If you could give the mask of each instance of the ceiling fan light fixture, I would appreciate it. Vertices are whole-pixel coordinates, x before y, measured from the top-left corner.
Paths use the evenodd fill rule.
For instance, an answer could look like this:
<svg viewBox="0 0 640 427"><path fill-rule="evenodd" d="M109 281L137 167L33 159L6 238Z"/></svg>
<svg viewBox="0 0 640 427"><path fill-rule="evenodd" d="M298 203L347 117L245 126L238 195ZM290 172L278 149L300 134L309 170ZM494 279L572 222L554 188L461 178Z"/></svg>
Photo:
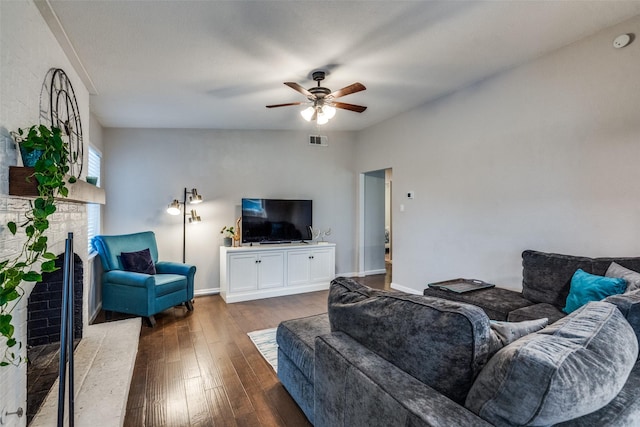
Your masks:
<svg viewBox="0 0 640 427"><path fill-rule="evenodd" d="M323 125L327 123L328 123L329 120L325 114L321 112L319 112L317 116L317 120L316 120L318 125Z"/></svg>
<svg viewBox="0 0 640 427"><path fill-rule="evenodd" d="M335 116L336 112L336 108L330 105L324 105L322 108L322 112L325 117L329 120L333 118Z"/></svg>
<svg viewBox="0 0 640 427"><path fill-rule="evenodd" d="M310 106L300 112L301 116L307 121L311 121L311 117L312 118L315 111L315 108L312 106Z"/></svg>

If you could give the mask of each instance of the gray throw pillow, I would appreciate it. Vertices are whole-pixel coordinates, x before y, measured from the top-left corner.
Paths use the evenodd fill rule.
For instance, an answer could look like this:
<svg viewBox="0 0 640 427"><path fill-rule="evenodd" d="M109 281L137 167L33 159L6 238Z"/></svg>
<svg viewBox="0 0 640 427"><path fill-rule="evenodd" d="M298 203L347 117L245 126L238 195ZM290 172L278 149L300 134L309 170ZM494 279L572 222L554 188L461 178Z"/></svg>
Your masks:
<svg viewBox="0 0 640 427"><path fill-rule="evenodd" d="M491 321L491 329L490 348L489 352L491 356L504 347L517 340L525 336L538 331L544 328L548 325L548 319L546 318L517 322L495 321Z"/></svg>
<svg viewBox="0 0 640 427"><path fill-rule="evenodd" d="M640 289L640 273L626 268L612 261L605 274L606 277L615 278L621 278L625 279L627 283L627 287L625 293L633 292L634 291Z"/></svg>
<svg viewBox="0 0 640 427"><path fill-rule="evenodd" d="M607 405L622 389L637 359L638 353L638 343L633 330L615 305L605 302L591 302L544 329L526 336L512 343L495 354L480 373L469 392L465 403L466 407L495 426L534 426L551 425L573 419L595 411Z"/></svg>

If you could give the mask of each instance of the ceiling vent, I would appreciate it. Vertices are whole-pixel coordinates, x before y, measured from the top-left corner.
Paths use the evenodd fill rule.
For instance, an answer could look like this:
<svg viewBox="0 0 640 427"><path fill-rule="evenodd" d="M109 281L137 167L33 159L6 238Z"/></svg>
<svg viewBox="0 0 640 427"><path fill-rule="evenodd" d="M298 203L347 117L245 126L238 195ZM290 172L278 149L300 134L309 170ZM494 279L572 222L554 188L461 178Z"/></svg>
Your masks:
<svg viewBox="0 0 640 427"><path fill-rule="evenodd" d="M315 135L309 135L309 145L320 146L328 146L328 138L327 136Z"/></svg>

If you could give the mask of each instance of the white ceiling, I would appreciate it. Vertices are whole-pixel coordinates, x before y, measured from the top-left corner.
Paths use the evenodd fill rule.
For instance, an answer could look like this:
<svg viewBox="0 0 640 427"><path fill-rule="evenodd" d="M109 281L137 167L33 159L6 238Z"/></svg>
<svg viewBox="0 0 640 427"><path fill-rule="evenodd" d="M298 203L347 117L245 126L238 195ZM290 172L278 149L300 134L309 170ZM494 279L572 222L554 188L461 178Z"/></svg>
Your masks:
<svg viewBox="0 0 640 427"><path fill-rule="evenodd" d="M295 81L306 87L316 86L309 76L313 69L325 69L331 72L322 85L335 90L359 80L368 90L339 99L345 102L369 106L363 114L341 110L323 130L359 130L502 71L533 59L639 14L640 1L226 1L92 1L39 0L39 10L52 9L59 22L42 12L60 40L60 24L75 51L96 91L91 98L91 109L105 127L253 129L307 129L315 127L301 119L298 106L268 109L264 105L306 100L282 82Z"/></svg>

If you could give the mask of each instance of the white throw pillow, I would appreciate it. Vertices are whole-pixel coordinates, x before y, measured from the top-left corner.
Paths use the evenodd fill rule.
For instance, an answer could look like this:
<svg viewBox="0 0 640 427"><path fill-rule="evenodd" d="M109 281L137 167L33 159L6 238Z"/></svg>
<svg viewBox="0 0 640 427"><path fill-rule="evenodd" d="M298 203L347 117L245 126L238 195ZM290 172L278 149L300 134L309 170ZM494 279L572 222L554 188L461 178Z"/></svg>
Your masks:
<svg viewBox="0 0 640 427"><path fill-rule="evenodd" d="M640 289L640 273L626 268L614 262L612 262L605 273L605 277L616 278L621 278L625 279L627 283L627 287L625 293L629 293L634 291Z"/></svg>

